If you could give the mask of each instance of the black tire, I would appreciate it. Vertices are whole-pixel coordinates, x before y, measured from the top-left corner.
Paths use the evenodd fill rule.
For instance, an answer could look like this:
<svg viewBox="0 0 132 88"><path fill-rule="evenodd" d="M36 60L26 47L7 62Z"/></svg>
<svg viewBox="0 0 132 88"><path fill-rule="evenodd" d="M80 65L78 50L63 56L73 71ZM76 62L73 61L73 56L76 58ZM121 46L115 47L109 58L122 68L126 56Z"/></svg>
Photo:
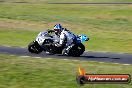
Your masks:
<svg viewBox="0 0 132 88"><path fill-rule="evenodd" d="M81 43L76 45L75 45L69 50L68 55L70 56L77 57L81 55L82 55L85 50L85 46Z"/></svg>
<svg viewBox="0 0 132 88"><path fill-rule="evenodd" d="M38 54L42 52L43 50L36 41L34 42L35 41L31 42L28 46L28 51L32 53Z"/></svg>
<svg viewBox="0 0 132 88"><path fill-rule="evenodd" d="M45 50L46 51L50 53L51 54L55 54L56 49L54 45L53 44L54 41L50 39L46 39L43 44L43 46Z"/></svg>

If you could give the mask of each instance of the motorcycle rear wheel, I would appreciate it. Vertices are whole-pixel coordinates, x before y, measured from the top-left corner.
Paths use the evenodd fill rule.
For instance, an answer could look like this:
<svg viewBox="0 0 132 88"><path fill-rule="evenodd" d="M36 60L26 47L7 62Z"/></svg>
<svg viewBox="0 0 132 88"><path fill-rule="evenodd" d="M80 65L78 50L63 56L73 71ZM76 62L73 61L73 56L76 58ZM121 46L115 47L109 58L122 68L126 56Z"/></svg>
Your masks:
<svg viewBox="0 0 132 88"><path fill-rule="evenodd" d="M77 57L81 55L82 55L85 50L85 46L81 43L76 45L75 45L69 50L68 55L70 56Z"/></svg>

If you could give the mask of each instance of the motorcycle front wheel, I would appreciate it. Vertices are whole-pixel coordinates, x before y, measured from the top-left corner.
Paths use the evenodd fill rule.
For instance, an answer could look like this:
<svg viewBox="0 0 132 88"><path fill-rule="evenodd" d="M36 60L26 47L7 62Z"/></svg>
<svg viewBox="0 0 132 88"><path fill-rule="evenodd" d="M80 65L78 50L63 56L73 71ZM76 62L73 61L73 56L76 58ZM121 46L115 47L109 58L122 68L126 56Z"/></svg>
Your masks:
<svg viewBox="0 0 132 88"><path fill-rule="evenodd" d="M38 54L42 52L43 50L36 41L31 42L28 46L28 51L32 53Z"/></svg>

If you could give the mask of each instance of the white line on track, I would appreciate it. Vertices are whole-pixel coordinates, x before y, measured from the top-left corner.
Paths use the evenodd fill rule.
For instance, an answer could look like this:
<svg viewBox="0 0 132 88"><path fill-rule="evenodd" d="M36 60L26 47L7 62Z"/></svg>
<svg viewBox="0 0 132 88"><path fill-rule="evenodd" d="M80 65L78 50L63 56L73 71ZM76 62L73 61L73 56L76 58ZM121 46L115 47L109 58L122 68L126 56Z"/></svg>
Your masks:
<svg viewBox="0 0 132 88"><path fill-rule="evenodd" d="M16 46L12 46L4 45L4 47L9 47L14 48L12 47L19 48L24 48L24 49L28 47Z"/></svg>
<svg viewBox="0 0 132 88"><path fill-rule="evenodd" d="M11 47L13 46L3 45L6 47Z"/></svg>
<svg viewBox="0 0 132 88"><path fill-rule="evenodd" d="M32 56L19 56L23 58L31 57Z"/></svg>
<svg viewBox="0 0 132 88"><path fill-rule="evenodd" d="M81 61L79 60L71 60L74 61Z"/></svg>
<svg viewBox="0 0 132 88"><path fill-rule="evenodd" d="M101 63L105 63L103 62L98 62Z"/></svg>
<svg viewBox="0 0 132 88"><path fill-rule="evenodd" d="M115 64L121 64L119 63L112 63Z"/></svg>
<svg viewBox="0 0 132 88"><path fill-rule="evenodd" d="M64 60L70 60L68 59L61 59Z"/></svg>
<svg viewBox="0 0 132 88"><path fill-rule="evenodd" d="M32 57L35 58L43 58L41 57Z"/></svg>
<svg viewBox="0 0 132 88"><path fill-rule="evenodd" d="M125 65L132 65L130 64L122 64Z"/></svg>
<svg viewBox="0 0 132 88"><path fill-rule="evenodd" d="M50 60L50 59L54 59L52 58L44 58Z"/></svg>
<svg viewBox="0 0 132 88"><path fill-rule="evenodd" d="M16 56L14 55L9 55L12 56Z"/></svg>

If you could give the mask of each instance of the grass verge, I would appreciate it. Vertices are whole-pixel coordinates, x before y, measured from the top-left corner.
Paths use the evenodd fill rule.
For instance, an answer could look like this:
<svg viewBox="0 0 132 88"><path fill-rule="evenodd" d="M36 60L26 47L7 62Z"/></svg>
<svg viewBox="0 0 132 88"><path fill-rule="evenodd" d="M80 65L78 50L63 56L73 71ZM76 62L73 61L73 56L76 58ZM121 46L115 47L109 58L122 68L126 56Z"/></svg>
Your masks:
<svg viewBox="0 0 132 88"><path fill-rule="evenodd" d="M88 35L89 35L90 39L89 41L84 43L86 47L86 50L97 51L104 51L115 52L119 52L132 53L132 43L131 39L132 41L131 33L129 32L119 32L109 31L111 32L103 31L94 32L90 31ZM38 31L34 30L30 31L32 30L25 30L27 29L22 30L16 29L7 28L3 28L1 29L0 27L0 35L1 39L0 41L0 45L9 46L18 46L27 47L28 44L35 39L37 35L40 31L40 30ZM74 33L79 34L79 31L75 31ZM84 33L86 32L81 32ZM99 33L100 35L97 34Z"/></svg>
<svg viewBox="0 0 132 88"><path fill-rule="evenodd" d="M91 40L87 43L85 43L86 47L86 50L99 51L119 52L132 53L132 23L132 15L131 17L132 11L132 6L130 5L113 5L109 6L103 5L89 5L59 5L43 4L27 3L29 4L22 3L24 4L16 3L0 3L0 36L1 38L0 45L18 46L22 46L26 47L30 41L32 41L40 30L48 28L53 28L54 24L59 23L60 23L65 27L77 34L85 34L89 36ZM21 29L23 30L18 30Z"/></svg>
<svg viewBox="0 0 132 88"><path fill-rule="evenodd" d="M81 64L85 69L87 73L92 74L99 74L97 73L104 74L108 74L112 73L113 74L124 73L132 75L132 65L127 65L108 63L103 63L88 61L80 61L68 60L64 60L48 58L41 58L25 57L26 58L22 57L8 55L8 56L4 54L0 54L0 87L3 88L45 88L49 87L50 88L80 88L80 86L76 84L75 78L78 70L78 66ZM131 82L130 84L90 84L82 86L81 88L123 88L131 88L132 86Z"/></svg>

